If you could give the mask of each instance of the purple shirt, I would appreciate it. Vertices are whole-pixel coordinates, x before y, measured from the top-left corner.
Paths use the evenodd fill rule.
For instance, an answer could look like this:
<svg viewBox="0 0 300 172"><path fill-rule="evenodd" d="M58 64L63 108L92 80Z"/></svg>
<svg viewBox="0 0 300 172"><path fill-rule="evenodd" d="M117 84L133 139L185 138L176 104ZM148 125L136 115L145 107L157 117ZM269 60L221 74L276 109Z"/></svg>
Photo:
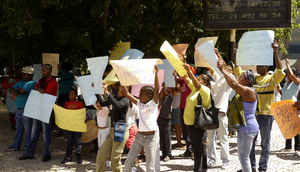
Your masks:
<svg viewBox="0 0 300 172"><path fill-rule="evenodd" d="M243 100L242 104L243 104L245 120L246 120L246 126L242 126L240 129L240 131L248 133L252 132L256 132L259 131L259 126L256 119L255 112L256 114L257 105L257 101L253 102L244 102Z"/></svg>

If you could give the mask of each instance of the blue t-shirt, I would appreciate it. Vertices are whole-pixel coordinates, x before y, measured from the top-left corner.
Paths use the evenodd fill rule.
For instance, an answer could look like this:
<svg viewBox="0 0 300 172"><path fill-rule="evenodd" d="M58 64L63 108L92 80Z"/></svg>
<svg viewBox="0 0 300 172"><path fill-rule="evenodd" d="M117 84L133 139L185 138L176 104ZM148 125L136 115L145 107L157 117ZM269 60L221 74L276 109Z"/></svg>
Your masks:
<svg viewBox="0 0 300 172"><path fill-rule="evenodd" d="M19 89L23 88L26 92L25 94L21 94L16 97L16 104L17 108L24 108L29 95L31 90L35 87L36 83L36 81L29 81L25 83L24 81L20 81L14 85L13 88L15 89Z"/></svg>

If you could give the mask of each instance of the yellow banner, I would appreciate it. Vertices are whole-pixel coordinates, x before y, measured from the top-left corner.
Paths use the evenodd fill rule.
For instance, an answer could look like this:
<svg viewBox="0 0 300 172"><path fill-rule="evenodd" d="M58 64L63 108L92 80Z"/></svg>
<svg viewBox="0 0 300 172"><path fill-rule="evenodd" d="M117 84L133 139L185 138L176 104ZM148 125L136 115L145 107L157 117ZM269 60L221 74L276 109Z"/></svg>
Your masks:
<svg viewBox="0 0 300 172"><path fill-rule="evenodd" d="M279 102L271 104L271 112L273 115L283 135L286 139L290 139L294 137L298 134L300 133L300 120L299 116L298 111L294 106L294 102L291 100L284 100Z"/></svg>
<svg viewBox="0 0 300 172"><path fill-rule="evenodd" d="M105 78L103 81L103 83L108 84L106 85L111 85L119 81L118 77L117 79L116 73L112 70Z"/></svg>
<svg viewBox="0 0 300 172"><path fill-rule="evenodd" d="M131 45L131 43L129 42L119 42L113 49L110 54L109 60L120 60L120 59L125 52L129 49L130 49Z"/></svg>
<svg viewBox="0 0 300 172"><path fill-rule="evenodd" d="M170 63L175 70L179 75L179 76L183 77L183 76L187 75L187 73L183 66L183 62L180 59L177 53L174 49L169 43L168 41L165 41L161 47L160 50L164 55Z"/></svg>
<svg viewBox="0 0 300 172"><path fill-rule="evenodd" d="M70 131L79 132L85 132L87 131L87 127L85 122L86 118L86 112L85 108L77 110L72 110L66 109L55 104L54 106L55 120L56 125L62 129Z"/></svg>

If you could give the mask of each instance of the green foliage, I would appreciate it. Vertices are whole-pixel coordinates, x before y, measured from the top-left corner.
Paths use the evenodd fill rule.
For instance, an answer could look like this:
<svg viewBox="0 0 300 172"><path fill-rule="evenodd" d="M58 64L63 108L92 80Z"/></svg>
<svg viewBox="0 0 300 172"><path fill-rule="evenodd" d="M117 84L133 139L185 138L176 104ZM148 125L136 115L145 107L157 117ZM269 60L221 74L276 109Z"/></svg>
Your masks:
<svg viewBox="0 0 300 172"><path fill-rule="evenodd" d="M88 57L109 55L109 51L118 41L130 41L132 46L145 52L145 58L153 58L162 57L159 48L163 41L166 40L173 44L178 43L191 43L188 52L189 62L193 62L194 46L198 38L208 36L219 36L219 40L217 46L225 53L229 51L229 31L208 31L203 28L203 19L204 15L203 6L203 0L170 0L166 1L156 0L70 0L0 0L0 53L1 65L5 65L14 63L11 59L15 58L16 65L26 65L41 62L41 53L46 52L59 52L61 61L67 61L72 62L76 67L85 66L84 59ZM292 15L293 23L291 28L275 29L277 38L283 42L290 39L292 30L299 28L299 24L295 24L295 18L299 15L300 4L299 0L292 0L293 4ZM238 31L237 36L239 37L245 31Z"/></svg>

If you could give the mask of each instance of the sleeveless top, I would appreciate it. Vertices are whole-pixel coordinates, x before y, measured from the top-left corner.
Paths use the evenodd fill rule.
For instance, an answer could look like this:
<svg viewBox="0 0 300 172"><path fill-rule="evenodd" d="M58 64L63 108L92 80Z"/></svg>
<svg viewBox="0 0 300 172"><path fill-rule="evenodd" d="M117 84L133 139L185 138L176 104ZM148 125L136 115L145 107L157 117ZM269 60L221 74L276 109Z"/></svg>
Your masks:
<svg viewBox="0 0 300 172"><path fill-rule="evenodd" d="M244 114L246 122L247 125L240 128L240 131L248 133L253 132L258 132L259 130L259 126L256 119L255 112L256 114L257 104L257 100L254 102L246 102L244 101L242 102L244 110Z"/></svg>

